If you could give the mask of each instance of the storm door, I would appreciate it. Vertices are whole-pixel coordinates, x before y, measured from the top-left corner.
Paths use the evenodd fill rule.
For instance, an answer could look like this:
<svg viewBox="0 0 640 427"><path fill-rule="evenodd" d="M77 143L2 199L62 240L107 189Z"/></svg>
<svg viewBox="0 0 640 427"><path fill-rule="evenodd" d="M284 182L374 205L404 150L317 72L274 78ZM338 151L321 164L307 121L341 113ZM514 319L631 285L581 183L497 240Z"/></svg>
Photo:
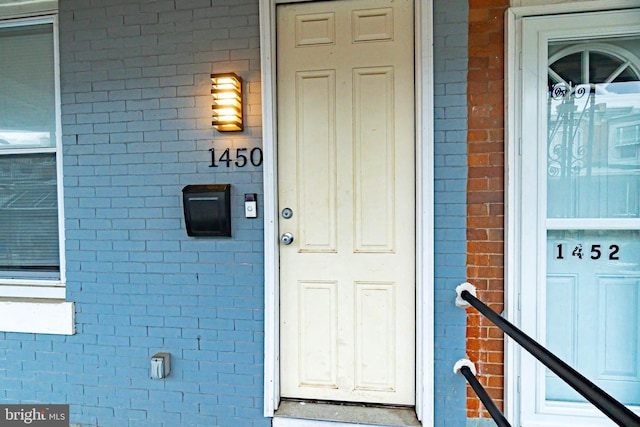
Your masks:
<svg viewBox="0 0 640 427"><path fill-rule="evenodd" d="M552 351L625 405L640 408L640 37L640 12L618 12L525 18L522 23L522 90L520 158L521 200L519 252L521 321L524 329ZM557 377L527 354L521 354L521 424L526 427L542 425L569 426L609 425L602 415Z"/></svg>

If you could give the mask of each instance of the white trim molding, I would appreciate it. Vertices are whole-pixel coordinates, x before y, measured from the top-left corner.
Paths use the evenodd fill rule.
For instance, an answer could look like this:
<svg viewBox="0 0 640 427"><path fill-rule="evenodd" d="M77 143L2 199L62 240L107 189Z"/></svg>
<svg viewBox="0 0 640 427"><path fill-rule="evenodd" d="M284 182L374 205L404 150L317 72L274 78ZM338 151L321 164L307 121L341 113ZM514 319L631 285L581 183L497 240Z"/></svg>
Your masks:
<svg viewBox="0 0 640 427"><path fill-rule="evenodd" d="M561 13L584 12L595 11L612 10L638 7L638 0L510 0L511 8L508 13L512 13L517 17L521 17L539 15L548 15Z"/></svg>
<svg viewBox="0 0 640 427"><path fill-rule="evenodd" d="M32 16L35 14L45 14L58 12L58 0L0 0L0 18L15 18L19 17Z"/></svg>
<svg viewBox="0 0 640 427"><path fill-rule="evenodd" d="M424 426L432 426L434 422L434 294L434 260L433 249L434 227L434 153L433 148L434 134L433 97L434 93L433 72L433 0L415 0L415 43L416 133L416 230L417 234L416 251L416 413ZM259 0L260 11L262 86L264 208L265 273L264 415L271 418L278 407L280 398L279 379L279 284L277 188L276 69L275 42L276 33L275 10L277 3L288 3L290 0ZM308 426L317 425L319 421L308 421ZM278 420L283 426L290 421Z"/></svg>
<svg viewBox="0 0 640 427"><path fill-rule="evenodd" d="M70 302L36 301L0 301L0 331L6 332L35 333L66 335L72 335L75 333L74 308L74 304Z"/></svg>
<svg viewBox="0 0 640 427"><path fill-rule="evenodd" d="M416 413L423 426L435 425L434 412L434 296L434 112L433 0L416 0L414 4L415 22L415 45L416 135L416 271Z"/></svg>
<svg viewBox="0 0 640 427"><path fill-rule="evenodd" d="M259 0L259 8L261 49L262 115L263 148L264 158L263 165L264 199L264 274L265 285L264 330L264 416L272 417L279 404L280 397L279 380L280 375L279 362L279 272L277 210L278 206L277 199L278 190L277 183L277 129L276 124L277 112L276 85L275 0Z"/></svg>

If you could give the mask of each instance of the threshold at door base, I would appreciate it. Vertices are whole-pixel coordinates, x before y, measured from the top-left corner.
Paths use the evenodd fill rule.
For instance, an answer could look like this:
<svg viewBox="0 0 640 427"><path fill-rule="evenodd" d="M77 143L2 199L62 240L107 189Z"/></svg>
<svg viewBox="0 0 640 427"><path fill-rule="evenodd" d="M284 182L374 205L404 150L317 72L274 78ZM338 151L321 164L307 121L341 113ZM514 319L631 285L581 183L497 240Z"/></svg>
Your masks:
<svg viewBox="0 0 640 427"><path fill-rule="evenodd" d="M368 406L361 404L354 404L330 402L324 402L297 400L282 400L274 416L272 427L352 427L356 425L360 427L421 427L413 407L383 406Z"/></svg>

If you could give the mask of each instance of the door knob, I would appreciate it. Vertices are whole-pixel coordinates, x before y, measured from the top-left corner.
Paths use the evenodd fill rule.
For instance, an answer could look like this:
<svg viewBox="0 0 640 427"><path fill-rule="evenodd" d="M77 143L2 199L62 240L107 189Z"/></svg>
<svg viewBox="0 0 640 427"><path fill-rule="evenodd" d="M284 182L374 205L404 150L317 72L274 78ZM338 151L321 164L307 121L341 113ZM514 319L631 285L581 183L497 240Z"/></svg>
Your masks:
<svg viewBox="0 0 640 427"><path fill-rule="evenodd" d="M286 245L290 245L294 240L294 238L293 234L289 232L286 232L282 234L281 239L280 239L282 244Z"/></svg>

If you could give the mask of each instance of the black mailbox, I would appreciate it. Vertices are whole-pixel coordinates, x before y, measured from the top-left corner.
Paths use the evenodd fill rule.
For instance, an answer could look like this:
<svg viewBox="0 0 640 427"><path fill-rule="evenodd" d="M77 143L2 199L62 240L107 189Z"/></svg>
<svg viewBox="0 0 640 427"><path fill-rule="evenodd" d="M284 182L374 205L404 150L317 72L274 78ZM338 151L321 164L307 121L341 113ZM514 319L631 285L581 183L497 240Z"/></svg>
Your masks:
<svg viewBox="0 0 640 427"><path fill-rule="evenodd" d="M230 184L213 184L211 185L188 185L183 188L183 200L184 212L187 234L190 236L212 236L231 237Z"/></svg>

